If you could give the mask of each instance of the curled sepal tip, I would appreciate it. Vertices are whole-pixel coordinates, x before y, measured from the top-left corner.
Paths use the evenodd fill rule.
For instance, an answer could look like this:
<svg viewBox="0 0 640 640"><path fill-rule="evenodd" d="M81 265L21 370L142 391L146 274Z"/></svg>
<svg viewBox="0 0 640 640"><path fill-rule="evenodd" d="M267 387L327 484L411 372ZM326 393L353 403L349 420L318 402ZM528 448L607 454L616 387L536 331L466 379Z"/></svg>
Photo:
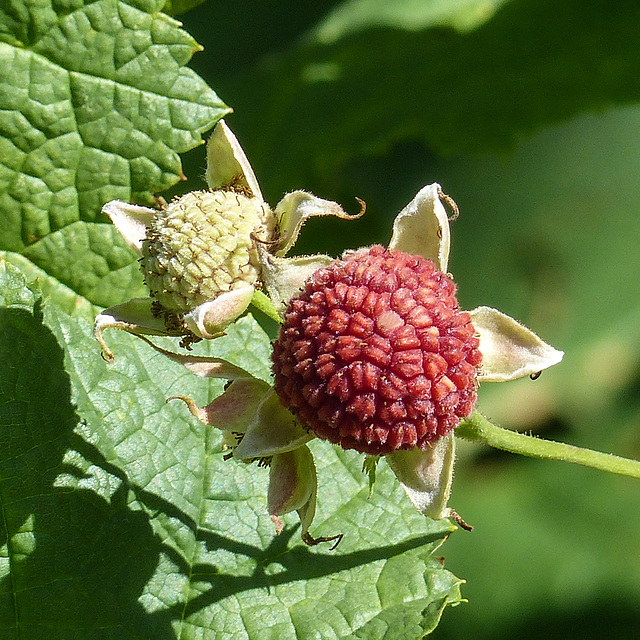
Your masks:
<svg viewBox="0 0 640 640"><path fill-rule="evenodd" d="M184 402L191 414L204 424L209 425L215 424L210 419L207 407L199 407L191 397L178 395L169 397L166 400L167 403L173 400L180 400Z"/></svg>
<svg viewBox="0 0 640 640"><path fill-rule="evenodd" d="M301 470L304 481L311 490L308 499L300 506L296 508L301 524L301 537L304 543L311 547L326 542L333 542L331 550L335 549L342 539L344 534L314 537L310 534L309 529L313 521L316 511L317 489L317 475L312 455L307 446L305 446L294 451L297 466Z"/></svg>
<svg viewBox="0 0 640 640"><path fill-rule="evenodd" d="M134 298L125 303L108 308L96 317L93 330L94 336L100 345L104 356L107 361L111 361L115 358L113 353L105 342L103 334L106 329L119 329L140 337L141 334L154 335L168 335L164 320L155 316L152 312L153 300L149 298Z"/></svg>
<svg viewBox="0 0 640 640"><path fill-rule="evenodd" d="M363 200L358 200L361 207L360 212L354 215L349 214L343 210L341 206L334 202L322 199L310 193L300 190L286 194L277 206L275 212L279 236L277 244L273 249L273 253L278 256L284 256L295 243L302 227L309 218L329 215L343 219L356 219L364 214L366 208Z"/></svg>
<svg viewBox="0 0 640 640"><path fill-rule="evenodd" d="M258 406L270 387L266 382L255 378L246 379L234 380L221 395L204 407L199 407L191 398L184 396L175 396L168 398L168 401L176 399L183 400L190 411L201 423L224 430L244 434Z"/></svg>

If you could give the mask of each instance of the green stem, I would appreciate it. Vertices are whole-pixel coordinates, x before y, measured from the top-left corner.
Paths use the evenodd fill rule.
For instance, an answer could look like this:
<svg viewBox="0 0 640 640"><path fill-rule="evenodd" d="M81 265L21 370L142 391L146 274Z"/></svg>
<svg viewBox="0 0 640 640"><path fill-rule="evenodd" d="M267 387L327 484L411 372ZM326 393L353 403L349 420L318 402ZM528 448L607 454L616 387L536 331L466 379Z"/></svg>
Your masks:
<svg viewBox="0 0 640 640"><path fill-rule="evenodd" d="M463 420L455 432L457 436L472 441L481 442L493 447L514 453L532 457L564 461L594 468L600 470L640 479L640 461L633 460L557 442L546 440L516 432L496 426L476 411L467 419Z"/></svg>

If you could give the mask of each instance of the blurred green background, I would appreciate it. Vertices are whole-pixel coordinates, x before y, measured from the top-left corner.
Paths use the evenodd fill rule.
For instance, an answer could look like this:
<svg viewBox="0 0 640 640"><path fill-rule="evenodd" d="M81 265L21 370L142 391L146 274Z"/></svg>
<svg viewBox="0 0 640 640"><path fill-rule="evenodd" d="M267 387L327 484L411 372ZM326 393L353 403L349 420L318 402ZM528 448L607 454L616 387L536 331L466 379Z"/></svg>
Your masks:
<svg viewBox="0 0 640 640"><path fill-rule="evenodd" d="M230 4L210 1L180 16L186 28L205 48L190 64L235 111L227 118L251 160L267 200L274 205L284 192L302 187L357 212L356 195L367 202L367 215L357 222L311 221L296 248L301 253L320 251L338 255L344 248L388 240L393 217L425 183L438 182L457 202L462 213L453 227L451 269L457 280L461 305L468 308L487 303L519 319L567 354L563 362L538 380L481 387L479 409L499 424L583 446L640 458L640 5L635 1L424 1L264 2L241 0ZM529 460L479 447L462 447L451 504L475 527L473 533L457 532L442 548L449 569L468 581L462 590L469 603L446 612L435 638L635 638L640 624L640 494L638 482L560 463ZM201 148L186 154L184 191L203 187L204 160Z"/></svg>

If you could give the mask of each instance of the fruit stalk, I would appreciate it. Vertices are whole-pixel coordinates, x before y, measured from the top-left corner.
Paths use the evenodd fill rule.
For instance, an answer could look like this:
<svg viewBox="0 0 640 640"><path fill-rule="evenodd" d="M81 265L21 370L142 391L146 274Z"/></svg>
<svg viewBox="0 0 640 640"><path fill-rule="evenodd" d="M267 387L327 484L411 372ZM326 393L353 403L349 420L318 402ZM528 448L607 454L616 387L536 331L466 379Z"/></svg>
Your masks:
<svg viewBox="0 0 640 640"><path fill-rule="evenodd" d="M476 410L471 416L462 420L455 432L457 437L476 442L480 442L499 449L531 457L569 462L608 472L640 479L640 461L629 459L614 455L582 448L567 444L551 441L505 429L493 424Z"/></svg>

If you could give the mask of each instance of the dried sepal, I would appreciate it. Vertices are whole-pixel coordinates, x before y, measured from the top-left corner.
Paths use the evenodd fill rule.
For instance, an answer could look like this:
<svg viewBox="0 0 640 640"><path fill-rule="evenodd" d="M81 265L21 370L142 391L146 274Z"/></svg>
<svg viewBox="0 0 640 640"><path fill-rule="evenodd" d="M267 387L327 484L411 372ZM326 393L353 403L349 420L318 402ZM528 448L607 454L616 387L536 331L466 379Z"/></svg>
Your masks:
<svg viewBox="0 0 640 640"><path fill-rule="evenodd" d="M364 202L360 201L361 211L357 214L351 215L344 211L341 206L332 201L325 200L305 191L295 191L285 195L275 209L276 221L278 232L277 244L271 249L276 256L284 256L295 243L302 227L309 218L314 217L331 215L343 219L356 219L363 215L365 210Z"/></svg>
<svg viewBox="0 0 640 640"><path fill-rule="evenodd" d="M234 452L234 458L241 460L252 460L258 458L264 458L294 450L310 441L314 437L297 422L292 414L281 405L275 392L271 389L261 400L248 427L244 437Z"/></svg>
<svg viewBox="0 0 640 640"><path fill-rule="evenodd" d="M252 286L248 285L224 293L212 300L199 305L184 315L184 321L188 329L196 336L206 339L211 339L224 335L224 330L246 310L252 299L254 291Z"/></svg>
<svg viewBox="0 0 640 640"><path fill-rule="evenodd" d="M422 188L413 199L395 218L392 235L388 248L392 250L399 250L414 255L418 255L433 261L439 270L446 273L448 264L450 245L450 234L448 217L441 200L442 189L439 184L433 183Z"/></svg>
<svg viewBox="0 0 640 640"><path fill-rule="evenodd" d="M147 228L153 219L156 213L154 209L142 206L130 204L120 201L115 200L109 202L103 206L102 212L110 218L114 225L125 241L127 245L140 255L142 254L142 244L145 238L147 232Z"/></svg>
<svg viewBox="0 0 640 640"><path fill-rule="evenodd" d="M189 353L185 354L173 352L160 347L143 335L137 335L156 351L172 361L182 365L195 375L201 377L220 378L230 380L253 379L253 375L241 368L225 360L216 357L206 356L200 356Z"/></svg>
<svg viewBox="0 0 640 640"><path fill-rule="evenodd" d="M224 121L220 120L214 129L207 143L207 159L206 180L209 187L213 189L231 187L241 190L248 190L250 195L259 199L263 200L257 179L245 154L236 137Z"/></svg>
<svg viewBox="0 0 640 640"><path fill-rule="evenodd" d="M164 319L155 316L152 312L153 299L148 298L134 298L125 303L113 306L100 313L96 318L93 331L94 336L99 343L105 358L110 361L114 358L113 354L104 339L103 332L107 329L120 329L137 336L146 335L169 335Z"/></svg>
<svg viewBox="0 0 640 640"><path fill-rule="evenodd" d="M483 357L482 366L479 375L480 381L495 382L508 381L534 374L558 363L562 360L564 353L552 347L539 338L536 334L509 316L493 308L482 306L469 312L474 327L480 339L480 347Z"/></svg>
<svg viewBox="0 0 640 640"><path fill-rule="evenodd" d="M314 461L311 452L305 445L294 450L273 456L270 466L270 478L267 498L269 514L273 516L278 516L302 509L316 491L317 483Z"/></svg>
<svg viewBox="0 0 640 640"><path fill-rule="evenodd" d="M453 432L433 443L431 447L424 450L416 448L408 450L395 452L386 456L386 460L401 484L413 505L424 515L436 520L450 516L450 510L447 505L451 490L455 458L455 440Z"/></svg>
<svg viewBox="0 0 640 640"><path fill-rule="evenodd" d="M282 312L291 298L298 294L307 279L318 269L331 263L333 258L325 255L319 255L284 258L273 255L263 246L258 245L258 251L262 267L262 278L266 289L273 305L278 312Z"/></svg>

